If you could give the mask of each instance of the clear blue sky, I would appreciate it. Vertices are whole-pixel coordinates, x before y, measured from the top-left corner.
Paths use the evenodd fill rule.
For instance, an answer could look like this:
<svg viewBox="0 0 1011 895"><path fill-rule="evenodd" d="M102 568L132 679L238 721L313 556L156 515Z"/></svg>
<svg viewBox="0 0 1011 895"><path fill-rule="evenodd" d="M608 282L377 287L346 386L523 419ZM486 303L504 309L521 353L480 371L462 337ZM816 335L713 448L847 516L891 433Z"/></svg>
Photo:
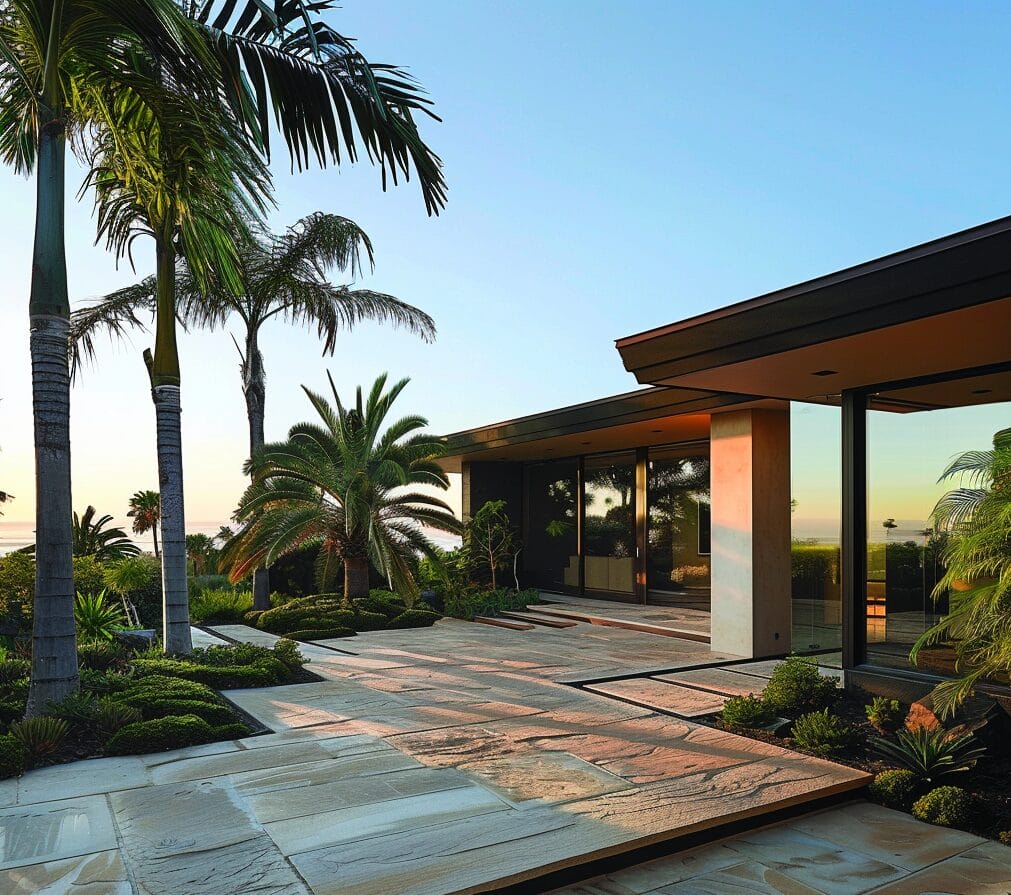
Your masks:
<svg viewBox="0 0 1011 895"><path fill-rule="evenodd" d="M358 40L369 59L407 65L428 89L445 123L423 123L424 135L444 159L451 198L442 218L428 219L414 184L382 194L377 171L367 167L289 177L285 158L275 158L279 227L319 208L353 217L372 235L378 266L368 285L416 303L434 315L441 333L434 347L374 326L344 337L335 360L320 360L311 335L274 326L266 336L268 438L308 414L298 384L323 385L326 364L345 391L385 370L414 379L403 401L445 432L635 388L612 346L613 339L823 273L1008 213L1011 130L1007 93L1011 7L998 3L786 4L640 2L464 3L347 0L332 24ZM156 486L152 413L137 341L115 349L75 387L73 413L75 502L122 516L130 492ZM225 521L243 484L239 468L247 449L235 350L221 333L186 336L182 341L188 517L194 521ZM0 485L18 495L6 519L31 518L32 471L27 313L34 189L8 171L0 174L0 268L5 272L0 317ZM73 301L96 296L134 279L92 243L94 228L87 199L69 209L68 257Z"/></svg>

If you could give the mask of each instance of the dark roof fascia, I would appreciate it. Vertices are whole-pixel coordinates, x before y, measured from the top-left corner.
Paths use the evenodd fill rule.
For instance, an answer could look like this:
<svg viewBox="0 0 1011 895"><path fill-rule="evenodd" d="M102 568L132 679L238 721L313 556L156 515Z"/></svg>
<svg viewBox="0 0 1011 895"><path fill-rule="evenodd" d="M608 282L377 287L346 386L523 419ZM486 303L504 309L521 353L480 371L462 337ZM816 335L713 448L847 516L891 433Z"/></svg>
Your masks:
<svg viewBox="0 0 1011 895"><path fill-rule="evenodd" d="M756 397L699 390L662 387L651 387L633 392L578 404L456 433L446 436L446 458L507 446L665 417L705 412L739 403L754 401Z"/></svg>
<svg viewBox="0 0 1011 895"><path fill-rule="evenodd" d="M850 268L663 327L616 340L625 367L641 382L654 382L848 336L1004 298L1011 294L1011 216Z"/></svg>

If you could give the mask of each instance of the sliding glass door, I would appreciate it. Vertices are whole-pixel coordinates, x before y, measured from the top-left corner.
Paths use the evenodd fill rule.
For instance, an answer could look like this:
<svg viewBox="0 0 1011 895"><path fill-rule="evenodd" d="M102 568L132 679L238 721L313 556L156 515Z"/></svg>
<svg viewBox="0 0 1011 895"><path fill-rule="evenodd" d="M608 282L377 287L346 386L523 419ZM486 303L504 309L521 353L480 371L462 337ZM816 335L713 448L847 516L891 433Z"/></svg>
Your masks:
<svg viewBox="0 0 1011 895"><path fill-rule="evenodd" d="M635 508L636 484L634 451L625 453L585 457L584 462L584 592L588 596L616 597L629 600L634 599L636 554L635 543Z"/></svg>

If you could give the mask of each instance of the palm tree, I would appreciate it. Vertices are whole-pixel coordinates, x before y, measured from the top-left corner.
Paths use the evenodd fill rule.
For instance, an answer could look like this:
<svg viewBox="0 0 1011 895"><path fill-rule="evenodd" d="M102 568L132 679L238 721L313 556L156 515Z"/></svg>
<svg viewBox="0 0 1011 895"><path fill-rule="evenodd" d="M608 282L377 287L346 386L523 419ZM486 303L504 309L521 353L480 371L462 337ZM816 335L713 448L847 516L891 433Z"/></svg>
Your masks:
<svg viewBox="0 0 1011 895"><path fill-rule="evenodd" d="M130 91L135 59L142 50L162 60L163 74L182 90L200 91L203 75L215 64L206 47L171 0L11 0L0 7L0 157L20 173L36 175L37 197L29 313L36 457L36 531L38 539L31 680L26 714L34 715L50 701L58 702L78 687L72 558L69 417L70 391L67 348L70 319L64 239L65 155L71 127L79 145L87 145L91 125L100 124L101 110L92 93L99 88L111 93Z"/></svg>
<svg viewBox="0 0 1011 895"><path fill-rule="evenodd" d="M205 575L210 558L215 551L214 540L205 534L201 533L187 534L185 540L188 559L193 565L194 575Z"/></svg>
<svg viewBox="0 0 1011 895"><path fill-rule="evenodd" d="M920 637L909 655L914 664L921 649L943 643L952 643L961 678L939 684L933 691L935 709L943 715L951 713L971 695L980 680L1006 677L1011 670L1011 428L995 433L992 451L969 451L955 458L943 472L939 482L967 474L969 487L955 488L941 497L932 515L936 530L949 535L942 557L946 572L933 591L934 600L959 589L958 604L952 603L949 613Z"/></svg>
<svg viewBox="0 0 1011 895"><path fill-rule="evenodd" d="M106 528L113 520L112 515L104 515L96 519L96 508L90 504L81 516L74 512L72 520L72 534L73 556L91 556L100 561L110 561L140 554L140 549L130 541L125 531L119 527Z"/></svg>
<svg viewBox="0 0 1011 895"><path fill-rule="evenodd" d="M129 502L130 509L126 515L133 518L132 531L137 534L145 534L148 530L152 532L155 558L159 557L158 532L160 517L160 496L158 492L150 490L141 490L134 493Z"/></svg>
<svg viewBox="0 0 1011 895"><path fill-rule="evenodd" d="M225 560L232 564L230 576L233 582L246 577L253 569L306 546L318 546L317 582L324 591L344 564L344 603L368 593L370 563L404 596L411 599L417 590L411 562L418 553L434 557L437 550L421 529L422 525L458 534L462 527L443 500L411 487L419 485L448 489L448 478L435 460L445 450L441 439L420 431L428 422L422 417L410 414L390 424L386 421L393 403L410 380L402 379L386 391L386 374L376 380L366 400L358 387L354 406L345 408L329 375L333 402L303 386L321 422L295 425L285 442L269 444L246 464L253 481L241 499L235 518L244 525L226 548Z"/></svg>
<svg viewBox="0 0 1011 895"><path fill-rule="evenodd" d="M345 217L317 212L300 220L279 237L263 233L239 246L239 267L244 287L240 294L214 281L206 291L184 265L178 273L176 287L180 321L184 326L213 328L224 325L235 315L243 326L240 373L249 426L249 456L254 456L264 445L265 368L258 341L262 327L274 317L315 329L322 342L324 355L335 352L339 331L366 319L402 326L429 342L435 337L435 323L426 313L392 296L374 291L332 285L325 276L331 266L355 276L363 269L363 252L371 268L375 265L372 246L367 234ZM156 310L156 277L149 277L137 285L118 290L95 305L75 313L74 336L86 354L95 354L94 331L104 328L116 334L143 324L138 312ZM269 609L269 580L266 568L256 568L253 577L253 607Z"/></svg>

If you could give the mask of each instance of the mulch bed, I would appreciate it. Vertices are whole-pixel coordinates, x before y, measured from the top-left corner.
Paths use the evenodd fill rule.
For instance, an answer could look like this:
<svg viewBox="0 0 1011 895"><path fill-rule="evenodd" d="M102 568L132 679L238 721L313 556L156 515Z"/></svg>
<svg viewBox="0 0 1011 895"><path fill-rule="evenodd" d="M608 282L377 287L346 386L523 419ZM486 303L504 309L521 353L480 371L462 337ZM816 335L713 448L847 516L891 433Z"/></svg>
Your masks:
<svg viewBox="0 0 1011 895"><path fill-rule="evenodd" d="M942 780L938 785L957 785L973 795L977 807L975 824L970 831L984 837L998 839L1000 834L1011 829L1011 717L1002 711L996 711L986 726L977 732L977 739L987 747L987 754L971 772ZM876 774L897 766L884 760L867 746L869 738L882 735L867 722L864 706L872 700L870 696L860 691L845 691L831 710L861 732L865 743L846 754L831 757L830 761ZM701 723L767 743L802 752L789 737L762 730L724 727L717 713L694 720Z"/></svg>

